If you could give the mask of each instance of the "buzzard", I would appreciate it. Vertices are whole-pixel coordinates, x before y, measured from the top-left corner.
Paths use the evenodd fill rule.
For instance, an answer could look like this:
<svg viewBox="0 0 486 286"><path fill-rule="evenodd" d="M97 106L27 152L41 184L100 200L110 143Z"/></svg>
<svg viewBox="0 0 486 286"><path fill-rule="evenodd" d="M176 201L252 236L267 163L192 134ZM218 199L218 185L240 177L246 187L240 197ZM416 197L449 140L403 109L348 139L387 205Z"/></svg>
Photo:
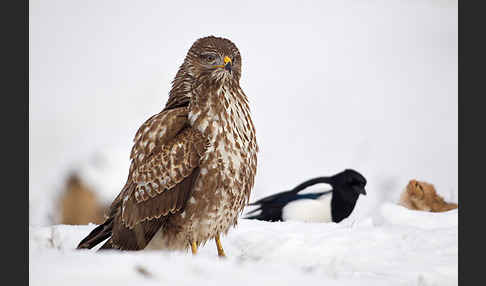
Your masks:
<svg viewBox="0 0 486 286"><path fill-rule="evenodd" d="M239 83L242 63L238 48L228 39L210 36L197 40L191 47L173 82L165 108L147 120L136 133L130 157L131 163L126 183L109 208L105 221L79 243L78 249L91 248L105 240L100 249L140 250L145 249L184 250L191 248L194 255L198 247L214 237L219 256L225 256L220 240L220 235L226 234L231 226L235 226L239 215L248 202L256 171L258 148L255 135L255 129L251 119L248 100Z"/></svg>

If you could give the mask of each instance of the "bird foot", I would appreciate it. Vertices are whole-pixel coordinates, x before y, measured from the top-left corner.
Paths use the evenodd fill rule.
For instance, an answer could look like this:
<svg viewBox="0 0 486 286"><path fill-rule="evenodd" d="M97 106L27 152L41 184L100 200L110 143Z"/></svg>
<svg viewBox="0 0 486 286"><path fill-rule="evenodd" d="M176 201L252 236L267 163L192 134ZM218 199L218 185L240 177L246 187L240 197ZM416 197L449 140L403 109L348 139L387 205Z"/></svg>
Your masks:
<svg viewBox="0 0 486 286"><path fill-rule="evenodd" d="M192 254L195 255L197 254L197 251L198 247L196 242L194 240L193 242L192 240L191 245Z"/></svg>
<svg viewBox="0 0 486 286"><path fill-rule="evenodd" d="M220 240L219 235L217 235L215 239L218 252L218 256L222 258L225 258L226 256L224 251Z"/></svg>

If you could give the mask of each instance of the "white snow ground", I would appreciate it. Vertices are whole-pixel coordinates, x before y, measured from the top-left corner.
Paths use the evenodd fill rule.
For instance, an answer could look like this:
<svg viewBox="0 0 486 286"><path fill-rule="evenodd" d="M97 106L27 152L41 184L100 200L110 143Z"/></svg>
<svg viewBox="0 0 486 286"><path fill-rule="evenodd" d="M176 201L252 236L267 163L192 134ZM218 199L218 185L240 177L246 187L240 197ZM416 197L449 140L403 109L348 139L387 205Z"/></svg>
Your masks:
<svg viewBox="0 0 486 286"><path fill-rule="evenodd" d="M458 210L444 213L433 213L412 211L393 204L383 204L373 216L357 220L348 219L339 224L332 223L264 222L241 219L237 228L232 230L222 241L228 258L219 260L213 240L207 243L194 258L191 253L157 251L96 253L92 250L75 251L76 244L96 225L80 226L54 225L45 227L30 226L29 279L31 285L118 285L194 285L283 285L364 285L458 285ZM140 267L148 272L148 276L140 273Z"/></svg>
<svg viewBox="0 0 486 286"><path fill-rule="evenodd" d="M180 285L203 281L210 283L229 282L235 285L262 284L330 283L337 285L457 285L457 211L438 214L413 212L394 205L407 181L414 178L431 182L446 200L458 202L457 137L457 1L441 0L331 1L170 1L87 0L83 1L31 0L29 6L29 89L29 169L30 285L104 285L119 281L122 285L167 283L175 281ZM228 37L239 47L244 62L241 84L249 98L261 152L252 200L290 188L311 177L333 174L347 168L355 168L368 178L367 195L360 198L352 215L340 224L271 223L243 221L223 241L229 260L218 260L212 243L203 248L199 256L174 253L110 253L98 255L71 250L93 226L48 226L55 221L54 201L70 168L82 169L82 176L98 189L104 201L114 198L126 179L131 141L139 125L163 107L173 78L189 47L196 39L210 34ZM146 279L133 269L140 264L153 274L153 279Z"/></svg>

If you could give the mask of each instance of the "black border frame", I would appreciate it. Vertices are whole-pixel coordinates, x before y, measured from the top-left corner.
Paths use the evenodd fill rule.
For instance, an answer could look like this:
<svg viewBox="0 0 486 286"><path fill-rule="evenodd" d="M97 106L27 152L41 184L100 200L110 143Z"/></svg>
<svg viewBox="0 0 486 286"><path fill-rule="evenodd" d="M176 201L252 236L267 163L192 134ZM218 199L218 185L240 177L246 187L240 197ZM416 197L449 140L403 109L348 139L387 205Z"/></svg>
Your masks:
<svg viewBox="0 0 486 286"><path fill-rule="evenodd" d="M29 212L28 188L29 184L28 170L29 158L29 131L28 127L29 117L28 103L29 97L29 8L28 0L1 1L0 11L4 13L0 19L3 30L1 43L2 51L2 87L6 90L2 91L2 111L3 126L2 130L3 158L8 160L1 163L5 170L2 177L2 194L8 196L3 198L0 213L2 218L1 231L2 243L5 247L8 257L4 258L4 268L2 280L5 284L18 285L29 285L29 258L28 254L29 224L28 216Z"/></svg>
<svg viewBox="0 0 486 286"><path fill-rule="evenodd" d="M1 11L5 13L2 18L5 37L2 42L4 60L2 81L6 89L3 93L3 111L2 116L4 124L3 135L4 153L8 160L2 165L6 168L3 193L8 195L3 201L6 208L0 208L3 215L3 245L7 246L8 255L6 283L11 277L15 285L23 284L20 279L28 283L28 234L29 220L28 195L29 131L28 127L29 115L29 8L28 0L15 0L8 2L3 2ZM481 155L480 151L486 142L481 136L484 131L482 116L484 112L483 105L479 102L486 94L484 88L479 84L484 76L484 44L477 43L484 39L484 30L481 21L484 17L482 9L470 6L474 2L458 1L458 39L459 47L458 62L459 156L459 187L461 191L459 199L459 283L466 285L481 285L482 263L474 262L473 253L479 256L482 252L480 248L485 237L482 233L482 205L484 201L475 195L482 196L485 191L480 184L482 178ZM479 226L479 230L466 232L467 224ZM480 71L469 71L476 68ZM11 200L15 197L15 203Z"/></svg>

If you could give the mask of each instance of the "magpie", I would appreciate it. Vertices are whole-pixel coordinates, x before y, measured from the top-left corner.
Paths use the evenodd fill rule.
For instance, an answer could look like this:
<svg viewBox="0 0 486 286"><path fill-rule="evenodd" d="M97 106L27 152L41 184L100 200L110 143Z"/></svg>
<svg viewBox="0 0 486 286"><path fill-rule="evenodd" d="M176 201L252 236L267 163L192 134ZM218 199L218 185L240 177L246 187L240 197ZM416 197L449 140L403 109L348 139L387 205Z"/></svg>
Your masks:
<svg viewBox="0 0 486 286"><path fill-rule="evenodd" d="M259 207L247 213L245 219L254 219L268 221L272 222L294 220L308 222L333 222L337 223L348 217L352 212L360 194L366 195L365 186L367 182L364 176L352 169L347 169L339 173L329 177L319 177L308 180L302 183L291 190L274 194L249 204L249 206L257 206ZM320 192L301 194L298 193L308 187L320 183L325 183L330 185L333 189Z"/></svg>

